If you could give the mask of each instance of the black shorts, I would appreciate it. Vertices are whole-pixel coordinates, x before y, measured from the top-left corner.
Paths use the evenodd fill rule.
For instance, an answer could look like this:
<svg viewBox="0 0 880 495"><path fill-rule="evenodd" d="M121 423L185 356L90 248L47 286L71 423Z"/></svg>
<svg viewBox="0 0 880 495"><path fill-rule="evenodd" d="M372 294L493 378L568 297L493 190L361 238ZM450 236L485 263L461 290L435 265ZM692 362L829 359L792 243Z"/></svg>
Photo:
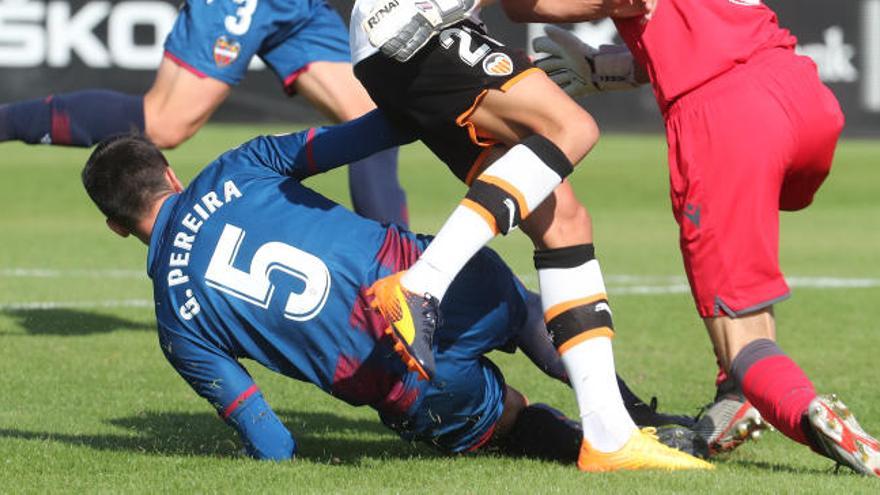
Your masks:
<svg viewBox="0 0 880 495"><path fill-rule="evenodd" d="M446 29L433 39L409 61L401 63L377 53L359 62L354 68L355 74L367 90L375 103L395 124L407 129L415 129L419 137L452 171L461 180L467 183L473 178L468 175L485 158L487 150L496 142L480 136L467 120L489 89L506 90L532 71L538 71L523 52L507 47L487 35L481 26L465 21Z"/></svg>

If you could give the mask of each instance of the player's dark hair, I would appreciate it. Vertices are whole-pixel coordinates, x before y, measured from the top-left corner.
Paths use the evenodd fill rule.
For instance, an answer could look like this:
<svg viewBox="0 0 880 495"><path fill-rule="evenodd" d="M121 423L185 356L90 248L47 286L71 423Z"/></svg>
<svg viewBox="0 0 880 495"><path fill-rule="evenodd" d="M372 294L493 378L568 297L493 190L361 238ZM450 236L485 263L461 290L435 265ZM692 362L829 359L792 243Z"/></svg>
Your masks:
<svg viewBox="0 0 880 495"><path fill-rule="evenodd" d="M156 199L173 191L165 176L168 163L165 157L157 147L143 136L135 134L128 134L110 137L100 142L92 152L81 174L83 184L89 196L105 216L132 231L137 223Z"/></svg>

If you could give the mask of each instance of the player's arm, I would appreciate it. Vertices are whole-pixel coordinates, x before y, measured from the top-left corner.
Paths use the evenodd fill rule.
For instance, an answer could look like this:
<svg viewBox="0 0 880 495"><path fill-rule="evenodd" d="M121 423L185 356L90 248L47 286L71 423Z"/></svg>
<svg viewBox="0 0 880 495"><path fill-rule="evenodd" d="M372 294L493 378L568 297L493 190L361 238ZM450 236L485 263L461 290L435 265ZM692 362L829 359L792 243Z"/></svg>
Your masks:
<svg viewBox="0 0 880 495"><path fill-rule="evenodd" d="M210 402L224 421L238 432L244 444L247 454L256 459L276 461L293 459L297 443L266 402L262 393L244 368L233 358L205 342L197 342L167 329L160 324L160 342L165 356L176 370L198 394Z"/></svg>
<svg viewBox="0 0 880 495"><path fill-rule="evenodd" d="M539 294L523 289L527 314L522 326L515 330L515 337L517 346L533 363L537 367L547 375L569 385L568 377L558 352L546 327L544 320L544 315Z"/></svg>
<svg viewBox="0 0 880 495"><path fill-rule="evenodd" d="M401 62L406 62L426 45L429 40L443 29L467 18L477 9L496 0L399 0L395 2L378 1L361 26L365 31L371 43L387 56ZM657 0L501 0L502 6L511 19L520 22L579 22L611 17L625 18L651 14Z"/></svg>
<svg viewBox="0 0 880 495"><path fill-rule="evenodd" d="M406 62L443 29L467 18L484 3L490 3L495 0L397 0L390 2L380 0L375 2L373 8L360 24L359 28L364 30L371 44L387 56L401 62Z"/></svg>
<svg viewBox="0 0 880 495"><path fill-rule="evenodd" d="M533 47L537 54L536 65L547 73L551 79L572 97L576 97L598 92L632 89L648 81L647 71L636 61L626 45L603 45L597 48L587 45L570 32L555 26L549 25L545 27L545 35L534 40Z"/></svg>
<svg viewBox="0 0 880 495"><path fill-rule="evenodd" d="M611 17L619 18L634 17L652 13L657 0L501 0L502 7L509 18L516 22L572 23L590 21Z"/></svg>
<svg viewBox="0 0 880 495"><path fill-rule="evenodd" d="M413 142L416 138L412 132L392 124L380 110L374 110L349 122L334 125L309 129L305 131L283 135L259 137L247 144L257 156L260 162L278 173L301 179L327 171L367 157L383 150Z"/></svg>

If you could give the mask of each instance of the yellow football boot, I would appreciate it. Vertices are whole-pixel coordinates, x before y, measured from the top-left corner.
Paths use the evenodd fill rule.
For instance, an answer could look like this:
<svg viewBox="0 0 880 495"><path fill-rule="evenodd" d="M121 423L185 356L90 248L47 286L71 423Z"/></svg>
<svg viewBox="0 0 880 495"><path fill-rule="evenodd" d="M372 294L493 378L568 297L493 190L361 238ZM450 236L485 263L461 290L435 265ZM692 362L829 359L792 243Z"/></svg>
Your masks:
<svg viewBox="0 0 880 495"><path fill-rule="evenodd" d="M707 462L675 449L666 446L659 442L654 428L646 428L636 431L623 447L617 451L609 453L605 453L592 449L588 441L583 439L578 461L578 467L581 471L590 472L606 472L622 470L643 470L650 469L665 470L714 469L713 465Z"/></svg>
<svg viewBox="0 0 880 495"><path fill-rule="evenodd" d="M394 339L394 350L399 354L409 370L418 373L420 379L429 380L434 376L435 364L433 353L433 336L439 320L439 301L429 294L419 295L409 291L401 285L400 280L404 272L399 272L376 281L367 291L367 296L374 296L370 306L378 311L391 325L384 331Z"/></svg>

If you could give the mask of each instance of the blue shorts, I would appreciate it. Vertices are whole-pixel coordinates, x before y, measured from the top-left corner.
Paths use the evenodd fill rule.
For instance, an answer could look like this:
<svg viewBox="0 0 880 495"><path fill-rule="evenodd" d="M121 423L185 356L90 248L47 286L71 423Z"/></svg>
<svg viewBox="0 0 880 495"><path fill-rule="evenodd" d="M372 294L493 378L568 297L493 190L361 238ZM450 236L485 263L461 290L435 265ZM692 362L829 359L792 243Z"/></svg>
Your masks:
<svg viewBox="0 0 880 495"><path fill-rule="evenodd" d="M484 355L494 350L511 349L515 331L523 325L527 315L525 289L498 255L489 249L483 249L468 263L450 287L441 305L442 323L435 334L434 345L436 372L434 380L422 389L420 402L405 416L380 415L383 422L408 441L425 441L445 452L454 453L472 451L480 447L490 439L503 410L506 385L500 370Z"/></svg>
<svg viewBox="0 0 880 495"><path fill-rule="evenodd" d="M314 61L350 62L350 55L347 29L337 12L322 0L241 0L237 3L233 0L189 0L182 7L174 26L165 43L166 56L201 77L210 77L232 85L239 83L247 71L251 58L256 54L275 72L288 92L292 92L292 86L297 77Z"/></svg>

